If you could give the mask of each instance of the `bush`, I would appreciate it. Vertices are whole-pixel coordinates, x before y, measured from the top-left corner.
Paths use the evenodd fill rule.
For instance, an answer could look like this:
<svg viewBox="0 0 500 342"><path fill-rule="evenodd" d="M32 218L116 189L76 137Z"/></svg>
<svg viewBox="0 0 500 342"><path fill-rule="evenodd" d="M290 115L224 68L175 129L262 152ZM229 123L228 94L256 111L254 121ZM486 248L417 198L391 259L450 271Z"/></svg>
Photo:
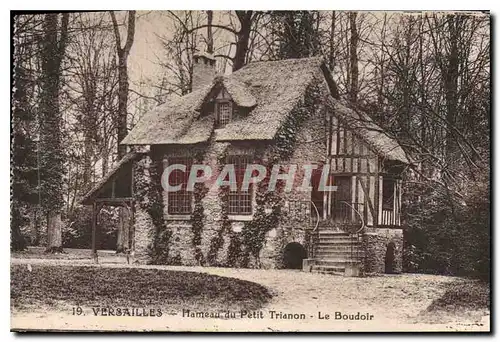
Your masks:
<svg viewBox="0 0 500 342"><path fill-rule="evenodd" d="M63 229L62 234L63 248L91 248L92 238L92 209L86 206L82 206L76 208L67 219L68 224ZM118 225L118 208L113 208L103 207L100 212L98 218L96 234L96 249L116 249Z"/></svg>
<svg viewBox="0 0 500 342"><path fill-rule="evenodd" d="M485 175L470 183L463 199L457 198L439 188L427 186L409 190L409 195L405 201L407 206L405 219L407 226L405 232L404 267L406 272L418 272L478 277L485 280L489 279L490 252L489 247L490 240L489 201L489 185L488 174Z"/></svg>

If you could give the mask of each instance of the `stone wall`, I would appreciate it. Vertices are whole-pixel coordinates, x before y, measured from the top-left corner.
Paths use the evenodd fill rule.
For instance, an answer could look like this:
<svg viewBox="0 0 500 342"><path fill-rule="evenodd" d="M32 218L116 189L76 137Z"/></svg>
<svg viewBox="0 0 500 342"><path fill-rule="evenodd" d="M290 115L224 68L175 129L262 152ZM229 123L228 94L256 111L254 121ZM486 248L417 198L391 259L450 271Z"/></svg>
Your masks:
<svg viewBox="0 0 500 342"><path fill-rule="evenodd" d="M195 253L194 248L192 242L193 235L190 222L178 221L168 221L168 226L172 233L170 240L170 245L169 254L174 260L178 260L183 265L197 265L198 263L195 258Z"/></svg>
<svg viewBox="0 0 500 342"><path fill-rule="evenodd" d="M373 273L385 273L385 259L388 245L392 242L395 246L394 272L398 273L402 272L403 250L403 233L402 229L390 228L373 228L363 236L363 248L365 251L363 269L364 273L368 274Z"/></svg>
<svg viewBox="0 0 500 342"><path fill-rule="evenodd" d="M305 123L298 132L294 150L289 160L283 162L284 165L297 165L297 170L295 176L295 182L291 191L283 193L284 202L282 219L279 227L270 231L267 235L266 242L260 256L263 267L283 268L283 252L286 246L293 242L300 243L306 250L308 249L307 230L313 228L310 219L311 212L310 207L311 195L309 191L301 191L299 188L302 184L305 172L303 166L311 164L322 165L326 157L326 136L323 112L321 108L317 108L315 114L309 119Z"/></svg>
<svg viewBox="0 0 500 342"><path fill-rule="evenodd" d="M248 267L278 268L282 266L283 250L288 243L297 242L306 247L305 231L309 224L309 207L310 193L298 191L294 188L292 192L283 194L284 203L303 201L307 212L299 211L288 206L285 211L281 224L268 232L258 260L250 258ZM202 151L203 157L203 164L208 165L214 170L218 168L217 161L224 155L263 155L264 161L271 149L265 145L213 143L203 150L196 148L187 149L165 150L164 155L165 161L170 157L193 157ZM192 242L193 236L191 220L169 217L168 212L167 193L164 191L164 215L168 222L168 226L172 234L170 241L170 256L185 265L195 265L200 264L195 257L196 249ZM299 133L299 138L292 156L289 161L283 162L283 164L297 164L296 178L300 185L304 174L302 166L312 161L321 161L325 150L321 142L317 142L318 133L313 131L324 127L318 117L307 123ZM201 244L198 246L203 256L204 264L207 265L207 258L212 244L222 228L221 208L224 204L220 200L218 189L207 184L209 189L202 201L204 212L203 229L201 233ZM222 244L217 251L215 265L226 265L232 263L228 258L229 246L231 242L231 235L241 239L241 231L246 221L231 220L231 231L222 233ZM255 212L255 192L252 200Z"/></svg>
<svg viewBox="0 0 500 342"><path fill-rule="evenodd" d="M312 164L322 165L326 158L326 136L323 112L322 108L316 108L316 112L298 130L294 146L289 147L294 150L288 160L281 161L282 165L297 165L294 187L291 192L282 193L282 215L279 224L267 232L258 260L251 256L247 267L278 268L283 267L283 251L290 242L298 242L307 249L306 232L310 227L310 192L296 189L302 184L304 173L303 165ZM223 219L221 215L222 202L219 195L219 188L208 185L209 190L201 201L204 210L203 227L201 233L201 243L195 247L193 243L193 226L189 216L185 217L173 217L167 214L168 202L167 192L163 192L164 208L164 213L171 236L169 242L169 258L185 265L208 265L207 257L214 242L219 241L215 260L211 263L220 266L232 265L241 266L229 258L231 241L242 240L242 229L250 217L231 219L230 229L223 231ZM264 142L259 144L242 142L233 144L210 141L206 146L164 147L157 150L165 161L172 157L190 157L195 159L203 156L203 164L211 166L212 170L218 169L218 161L223 160L225 155L253 155L256 160L261 158L265 162L270 160L275 152L273 146ZM150 226L146 216L136 210L136 253L141 254L147 249L147 244L143 240L147 240L146 228L139 227L139 225ZM254 186L253 204L255 213L256 206ZM196 257L197 253L202 255L201 259ZM301 207L297 207L296 203L300 203ZM222 242L218 237L222 235Z"/></svg>
<svg viewBox="0 0 500 342"><path fill-rule="evenodd" d="M170 255L184 265L195 265L206 264L211 243L221 228L221 205L216 186L212 188L211 184L207 183L207 192L201 202L204 210L203 227L201 234L201 242L199 246L193 245L193 226L191 221L189 215L185 218L175 217L168 214L168 194L165 190L163 193L164 207L164 215L167 221L172 234L170 241ZM228 146L228 143L220 143L212 142L206 147L199 146L195 148L188 146L184 148L166 149L163 153L163 157L165 161L172 157L185 157L196 158L203 155L202 164L210 166L214 172L218 168L217 163L219 157L225 153ZM222 253L219 251L217 261L222 264ZM196 259L197 249L201 252L201 259Z"/></svg>
<svg viewBox="0 0 500 342"><path fill-rule="evenodd" d="M135 213L133 226L134 232L133 250L132 255L134 259L138 262L143 263L150 263L149 249L152 241L154 227L150 217L148 213L143 210L137 205L135 205Z"/></svg>
<svg viewBox="0 0 500 342"><path fill-rule="evenodd" d="M134 184L136 196L133 210L134 212L134 217L132 225L133 233L132 252L132 256L135 261L142 263L146 263L150 262L149 249L150 248L153 236L154 226L151 218L147 212L143 208L148 199L145 195L144 189L137 189L138 185L140 187L148 186L150 182L149 168L151 164L151 161L149 157L144 157L144 158L135 162L134 167Z"/></svg>

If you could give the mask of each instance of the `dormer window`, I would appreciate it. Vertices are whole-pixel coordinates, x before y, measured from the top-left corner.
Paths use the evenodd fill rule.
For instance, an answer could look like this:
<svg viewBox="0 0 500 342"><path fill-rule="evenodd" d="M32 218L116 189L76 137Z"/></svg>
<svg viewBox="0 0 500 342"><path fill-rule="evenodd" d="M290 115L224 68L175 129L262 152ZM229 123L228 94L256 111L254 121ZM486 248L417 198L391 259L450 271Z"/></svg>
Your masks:
<svg viewBox="0 0 500 342"><path fill-rule="evenodd" d="M215 110L216 128L221 128L226 126L233 118L233 108L236 107L231 97L228 93L224 87L222 87L215 98Z"/></svg>
<svg viewBox="0 0 500 342"><path fill-rule="evenodd" d="M232 118L233 106L232 102L227 100L217 100L215 105L216 117L216 126L217 128L221 128L225 126L230 122Z"/></svg>

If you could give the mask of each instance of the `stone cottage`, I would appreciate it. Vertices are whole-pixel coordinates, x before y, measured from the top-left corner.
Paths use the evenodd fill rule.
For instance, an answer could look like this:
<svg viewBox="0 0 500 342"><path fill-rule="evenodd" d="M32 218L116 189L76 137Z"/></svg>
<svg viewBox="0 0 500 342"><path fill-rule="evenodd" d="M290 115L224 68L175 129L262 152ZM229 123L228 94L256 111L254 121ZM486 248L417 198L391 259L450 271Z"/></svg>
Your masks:
<svg viewBox="0 0 500 342"><path fill-rule="evenodd" d="M215 60L210 55L201 54L194 57L193 92L169 101L146 114L121 143L129 146L131 152L120 161L112 171L84 197L83 203L94 206L94 234L93 249L95 254L96 215L103 205L121 205L130 213L129 246L130 255L135 261L190 265L212 265L232 267L302 268L306 271L334 273L343 272L367 273L400 272L402 268L403 233L401 225L401 200L402 174L410 162L403 149L364 113L356 109L340 98L334 81L322 58L310 58L276 61L254 62L228 76L217 76L215 70ZM190 169L195 164L207 165L219 172L226 164L234 165L236 177L228 180L236 186L213 187L207 182L196 183L192 192L187 186ZM264 165L268 171L277 165L280 176L275 190L268 191L269 175L246 189L242 188L243 171L250 164ZM169 165L184 165L186 169L171 171L165 180L181 189L174 192L162 188L162 174ZM337 190L322 191L321 182ZM293 165L294 179L286 179ZM291 189L287 189L287 182L293 182ZM309 185L305 190L297 184Z"/></svg>

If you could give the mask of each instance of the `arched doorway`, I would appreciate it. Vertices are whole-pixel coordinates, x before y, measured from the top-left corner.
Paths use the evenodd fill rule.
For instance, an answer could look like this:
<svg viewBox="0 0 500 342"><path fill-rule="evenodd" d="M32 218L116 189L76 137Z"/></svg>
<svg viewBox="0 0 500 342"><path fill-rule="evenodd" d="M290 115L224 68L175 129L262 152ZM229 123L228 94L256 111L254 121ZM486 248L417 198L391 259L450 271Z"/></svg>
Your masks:
<svg viewBox="0 0 500 342"><path fill-rule="evenodd" d="M285 246L283 254L283 260L284 268L289 269L302 269L302 265L303 259L307 258L307 252L301 244L296 242L292 242Z"/></svg>
<svg viewBox="0 0 500 342"><path fill-rule="evenodd" d="M395 273L394 269L395 267L394 262L395 264L395 246L394 242L390 242L387 246L385 257L385 273L387 274L391 274Z"/></svg>

